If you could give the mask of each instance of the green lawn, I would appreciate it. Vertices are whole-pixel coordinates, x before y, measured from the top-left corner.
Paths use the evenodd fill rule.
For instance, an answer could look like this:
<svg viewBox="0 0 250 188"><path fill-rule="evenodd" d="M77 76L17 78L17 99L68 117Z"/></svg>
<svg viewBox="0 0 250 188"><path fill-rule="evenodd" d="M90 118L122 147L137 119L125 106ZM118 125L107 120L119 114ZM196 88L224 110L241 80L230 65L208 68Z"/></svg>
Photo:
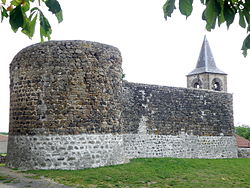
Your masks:
<svg viewBox="0 0 250 188"><path fill-rule="evenodd" d="M33 170L28 172L48 177L60 183L71 186L75 186L79 188L92 187L137 187L178 187L182 188L187 187L224 188L228 187L243 188L250 188L250 159L188 159L166 158L159 158L157 159L135 159L131 161L131 163L116 166L104 167L92 169L74 170Z"/></svg>

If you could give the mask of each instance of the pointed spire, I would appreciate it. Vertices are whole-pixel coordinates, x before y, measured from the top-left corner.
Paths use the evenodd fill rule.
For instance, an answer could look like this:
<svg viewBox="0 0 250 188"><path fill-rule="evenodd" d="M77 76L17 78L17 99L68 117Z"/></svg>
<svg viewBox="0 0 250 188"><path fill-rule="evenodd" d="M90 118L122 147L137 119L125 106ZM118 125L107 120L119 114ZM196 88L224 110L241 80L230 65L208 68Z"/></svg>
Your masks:
<svg viewBox="0 0 250 188"><path fill-rule="evenodd" d="M200 53L196 67L193 71L188 74L189 75L199 74L204 73L208 73L223 74L227 74L225 73L216 67L215 61L207 39L205 34L203 42L200 52Z"/></svg>

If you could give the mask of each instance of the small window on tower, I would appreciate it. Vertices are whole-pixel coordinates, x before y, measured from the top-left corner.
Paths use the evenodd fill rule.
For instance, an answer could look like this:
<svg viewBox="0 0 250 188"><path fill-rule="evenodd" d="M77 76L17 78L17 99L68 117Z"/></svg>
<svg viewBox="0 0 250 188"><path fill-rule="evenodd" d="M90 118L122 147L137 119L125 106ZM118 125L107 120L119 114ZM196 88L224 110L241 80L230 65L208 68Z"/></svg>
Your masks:
<svg viewBox="0 0 250 188"><path fill-rule="evenodd" d="M222 90L220 89L220 85L217 81L215 84L214 82L214 90L218 91Z"/></svg>
<svg viewBox="0 0 250 188"><path fill-rule="evenodd" d="M194 89L195 88L199 89L200 88L200 84L199 83L195 83L194 85Z"/></svg>
<svg viewBox="0 0 250 188"><path fill-rule="evenodd" d="M192 85L192 88L201 89L202 89L202 83L200 79L196 78L192 81L191 87Z"/></svg>
<svg viewBox="0 0 250 188"><path fill-rule="evenodd" d="M212 85L212 89L216 91L222 91L222 83L220 79L216 78L214 80L213 78Z"/></svg>

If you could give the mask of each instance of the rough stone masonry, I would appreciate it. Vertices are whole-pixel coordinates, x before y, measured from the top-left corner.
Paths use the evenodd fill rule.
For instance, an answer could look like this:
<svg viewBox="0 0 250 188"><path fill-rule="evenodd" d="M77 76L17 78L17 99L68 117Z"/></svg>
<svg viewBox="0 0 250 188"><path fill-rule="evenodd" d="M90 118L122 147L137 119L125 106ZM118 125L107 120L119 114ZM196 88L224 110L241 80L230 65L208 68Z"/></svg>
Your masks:
<svg viewBox="0 0 250 188"><path fill-rule="evenodd" d="M121 55L117 48L107 45L94 42L82 41L52 41L33 45L19 52L14 58L10 66L10 121L7 166L25 169L75 169L96 167L126 163L128 159L140 157L173 157L196 158L230 158L237 157L237 149L234 135L233 118L232 95L224 92L150 85L131 83L122 80Z"/></svg>

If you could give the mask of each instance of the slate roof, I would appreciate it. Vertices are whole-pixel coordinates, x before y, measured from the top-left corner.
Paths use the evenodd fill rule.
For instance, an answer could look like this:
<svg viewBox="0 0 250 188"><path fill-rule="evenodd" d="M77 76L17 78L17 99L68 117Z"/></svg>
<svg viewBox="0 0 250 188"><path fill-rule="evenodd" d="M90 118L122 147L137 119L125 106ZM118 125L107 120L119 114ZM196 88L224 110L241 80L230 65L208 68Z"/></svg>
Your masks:
<svg viewBox="0 0 250 188"><path fill-rule="evenodd" d="M250 141L244 138L237 135L236 134L236 138L237 146L240 148L250 148Z"/></svg>
<svg viewBox="0 0 250 188"><path fill-rule="evenodd" d="M202 45L199 56L197 63L196 68L187 75L193 75L203 73L209 73L222 74L227 74L217 68L214 58L212 54L212 52L207 39L205 35L204 37L203 43Z"/></svg>
<svg viewBox="0 0 250 188"><path fill-rule="evenodd" d="M7 142L8 140L8 136L4 135L0 135L0 142Z"/></svg>

